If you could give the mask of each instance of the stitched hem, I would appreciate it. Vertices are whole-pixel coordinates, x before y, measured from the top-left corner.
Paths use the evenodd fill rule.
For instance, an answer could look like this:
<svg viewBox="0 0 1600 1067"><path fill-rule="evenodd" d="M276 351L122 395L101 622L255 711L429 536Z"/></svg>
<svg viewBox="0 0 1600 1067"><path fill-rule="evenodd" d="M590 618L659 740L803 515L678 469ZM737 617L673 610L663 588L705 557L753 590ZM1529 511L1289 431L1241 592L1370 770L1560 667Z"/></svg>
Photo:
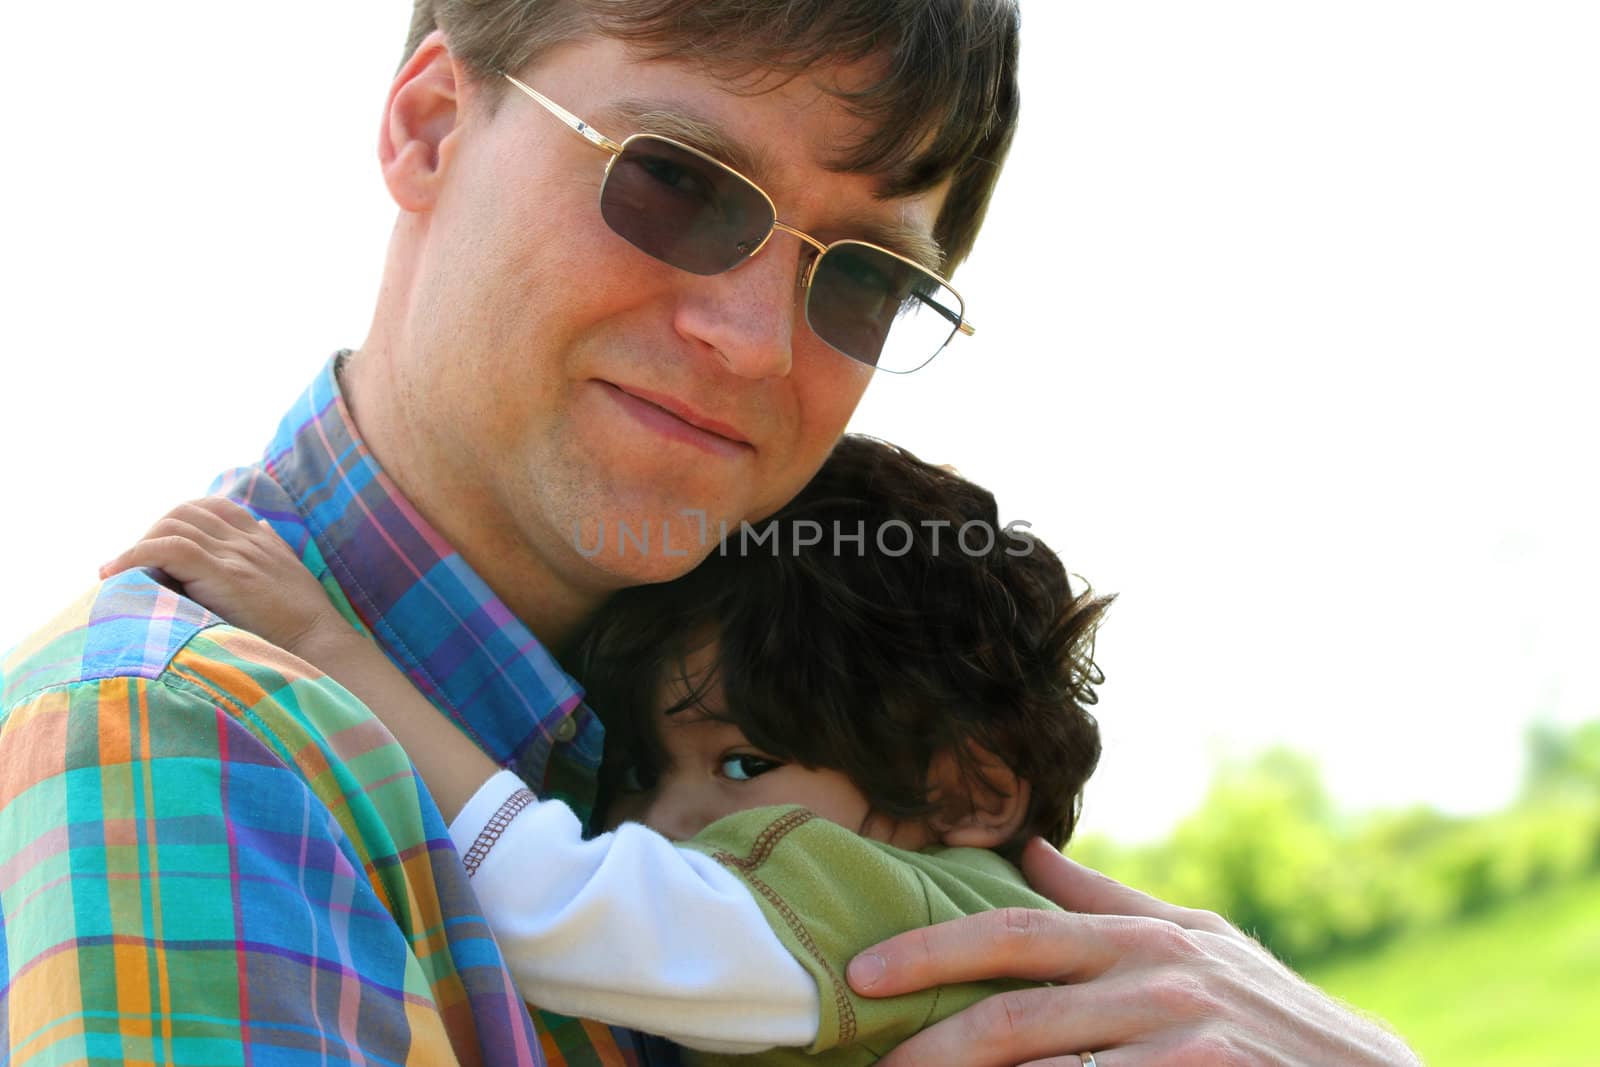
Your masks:
<svg viewBox="0 0 1600 1067"><path fill-rule="evenodd" d="M525 789L519 789L504 801L476 837L473 844L462 857L463 865L469 878L473 877L492 849L498 842L517 814L537 800L533 793Z"/></svg>
<svg viewBox="0 0 1600 1067"><path fill-rule="evenodd" d="M757 874L780 842L793 831L819 817L810 810L798 809L781 816L759 834L753 844L749 856L741 857L725 850L714 851L712 858L741 875L752 890L763 897L784 922L801 946L827 976L839 1022L838 1046L848 1046L856 1041L858 1026L856 1015L844 983L812 936L800 915L779 892Z"/></svg>

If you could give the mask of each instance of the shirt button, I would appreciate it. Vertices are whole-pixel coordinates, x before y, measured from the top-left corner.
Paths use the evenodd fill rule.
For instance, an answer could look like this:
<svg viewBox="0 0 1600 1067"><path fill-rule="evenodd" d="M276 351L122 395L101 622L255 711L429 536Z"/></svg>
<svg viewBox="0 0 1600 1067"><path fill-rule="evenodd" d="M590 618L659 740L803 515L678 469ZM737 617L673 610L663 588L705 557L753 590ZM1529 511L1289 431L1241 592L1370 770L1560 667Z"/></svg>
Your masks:
<svg viewBox="0 0 1600 1067"><path fill-rule="evenodd" d="M575 737L578 731L578 727L574 715L569 715L554 727L553 736L556 742L563 743L571 742Z"/></svg>

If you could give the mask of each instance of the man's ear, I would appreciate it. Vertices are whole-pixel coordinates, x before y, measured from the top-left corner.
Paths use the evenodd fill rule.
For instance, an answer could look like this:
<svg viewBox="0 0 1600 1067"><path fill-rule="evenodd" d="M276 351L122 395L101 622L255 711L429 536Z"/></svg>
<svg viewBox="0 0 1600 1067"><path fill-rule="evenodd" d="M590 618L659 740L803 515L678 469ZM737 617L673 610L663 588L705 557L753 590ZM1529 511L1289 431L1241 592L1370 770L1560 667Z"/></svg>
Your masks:
<svg viewBox="0 0 1600 1067"><path fill-rule="evenodd" d="M964 773L954 753L947 750L936 755L929 770L929 791L938 808L928 819L928 825L944 845L954 847L997 848L1015 839L1021 832L1027 817L1031 793L1029 783L1021 779L994 754L976 745L968 745L971 766L981 770L989 786L970 772Z"/></svg>
<svg viewBox="0 0 1600 1067"><path fill-rule="evenodd" d="M383 178L394 200L403 211L418 213L430 210L436 199L453 132L457 130L465 72L452 56L443 33L437 30L427 36L396 75L385 106L379 145L379 156Z"/></svg>

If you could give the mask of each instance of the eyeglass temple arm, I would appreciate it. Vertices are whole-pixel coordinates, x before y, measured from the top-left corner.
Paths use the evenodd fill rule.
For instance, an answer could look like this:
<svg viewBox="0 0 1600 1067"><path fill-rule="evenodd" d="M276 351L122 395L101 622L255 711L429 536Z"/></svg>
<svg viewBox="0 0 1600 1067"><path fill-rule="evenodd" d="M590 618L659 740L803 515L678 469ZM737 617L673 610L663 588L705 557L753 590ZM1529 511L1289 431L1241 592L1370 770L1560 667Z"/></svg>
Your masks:
<svg viewBox="0 0 1600 1067"><path fill-rule="evenodd" d="M976 331L976 327L963 317L955 313L948 308L920 293L911 293L915 297L934 312L953 324L958 331L966 336L973 336Z"/></svg>
<svg viewBox="0 0 1600 1067"><path fill-rule="evenodd" d="M622 146L601 134L587 123L509 73L502 74L513 85L545 108L576 133L594 146L615 155L622 151Z"/></svg>

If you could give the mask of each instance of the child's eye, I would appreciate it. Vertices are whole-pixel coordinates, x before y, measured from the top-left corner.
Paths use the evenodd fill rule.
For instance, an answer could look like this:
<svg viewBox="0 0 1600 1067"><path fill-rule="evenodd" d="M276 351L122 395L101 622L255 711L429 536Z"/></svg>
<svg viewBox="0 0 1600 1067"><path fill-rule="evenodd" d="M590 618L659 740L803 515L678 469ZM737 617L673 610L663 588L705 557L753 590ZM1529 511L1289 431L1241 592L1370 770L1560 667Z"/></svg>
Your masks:
<svg viewBox="0 0 1600 1067"><path fill-rule="evenodd" d="M721 773L730 780L743 781L752 779L782 766L782 762L751 754L740 754L725 757L720 766Z"/></svg>

